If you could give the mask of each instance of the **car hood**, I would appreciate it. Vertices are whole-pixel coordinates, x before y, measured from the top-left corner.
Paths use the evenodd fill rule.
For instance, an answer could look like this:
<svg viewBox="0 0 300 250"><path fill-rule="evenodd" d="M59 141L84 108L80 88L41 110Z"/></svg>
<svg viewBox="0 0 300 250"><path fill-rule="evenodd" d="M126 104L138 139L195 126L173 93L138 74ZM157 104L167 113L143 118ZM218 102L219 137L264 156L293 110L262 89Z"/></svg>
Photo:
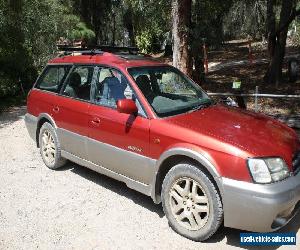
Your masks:
<svg viewBox="0 0 300 250"><path fill-rule="evenodd" d="M219 105L215 105L198 111L197 111L176 116L166 119L167 122L213 138L223 142L237 147L247 152L256 157L269 156L279 156L283 158L289 163L291 164L292 156L299 147L299 141L295 132L285 125L267 116L235 108Z"/></svg>

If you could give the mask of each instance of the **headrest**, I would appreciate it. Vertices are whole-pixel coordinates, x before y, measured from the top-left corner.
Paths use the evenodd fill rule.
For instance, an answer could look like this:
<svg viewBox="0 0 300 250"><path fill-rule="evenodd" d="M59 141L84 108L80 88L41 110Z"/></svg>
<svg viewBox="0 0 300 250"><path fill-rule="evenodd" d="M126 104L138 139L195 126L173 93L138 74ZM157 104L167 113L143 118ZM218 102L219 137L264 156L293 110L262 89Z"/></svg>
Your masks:
<svg viewBox="0 0 300 250"><path fill-rule="evenodd" d="M104 80L104 84L107 84L108 86L115 85L120 85L120 83L118 79L119 78L113 77L106 77Z"/></svg>
<svg viewBox="0 0 300 250"><path fill-rule="evenodd" d="M146 92L147 93L152 91L150 83L150 81L147 75L141 75L137 77L136 80L137 85L138 85L142 92Z"/></svg>
<svg viewBox="0 0 300 250"><path fill-rule="evenodd" d="M72 73L71 74L69 80L69 85L73 87L77 87L81 85L81 76L78 74L80 73L74 72Z"/></svg>

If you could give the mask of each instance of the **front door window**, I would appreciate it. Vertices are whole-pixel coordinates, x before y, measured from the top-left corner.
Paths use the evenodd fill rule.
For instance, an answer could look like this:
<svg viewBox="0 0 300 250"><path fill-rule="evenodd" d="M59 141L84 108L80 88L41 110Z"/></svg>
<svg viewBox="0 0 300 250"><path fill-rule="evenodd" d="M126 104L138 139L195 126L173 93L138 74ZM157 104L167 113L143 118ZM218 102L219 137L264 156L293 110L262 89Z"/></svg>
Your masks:
<svg viewBox="0 0 300 250"><path fill-rule="evenodd" d="M137 105L140 115L145 116L145 114L142 108L126 78L118 71L114 69L108 68L100 68L99 71L98 77L96 81L94 100L95 104L115 109L118 108L116 104L118 100L125 99L131 99L135 101Z"/></svg>

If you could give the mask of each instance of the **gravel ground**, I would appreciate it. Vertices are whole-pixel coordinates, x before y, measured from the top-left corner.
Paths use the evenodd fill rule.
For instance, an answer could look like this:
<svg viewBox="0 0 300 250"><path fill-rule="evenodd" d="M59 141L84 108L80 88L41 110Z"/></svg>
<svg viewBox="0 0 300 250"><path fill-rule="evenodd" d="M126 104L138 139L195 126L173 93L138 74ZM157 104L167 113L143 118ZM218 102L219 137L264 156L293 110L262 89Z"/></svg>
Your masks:
<svg viewBox="0 0 300 250"><path fill-rule="evenodd" d="M13 108L10 112L0 115L0 164L1 168L0 179L0 249L224 249L239 248L239 230L223 228L211 239L204 243L196 243L179 236L171 230L163 213L161 205L155 205L151 199L126 187L126 185L72 163L58 171L51 171L45 167L33 142L29 137L26 130L23 118L26 108ZM297 241L300 242L300 214L281 232L297 232Z"/></svg>

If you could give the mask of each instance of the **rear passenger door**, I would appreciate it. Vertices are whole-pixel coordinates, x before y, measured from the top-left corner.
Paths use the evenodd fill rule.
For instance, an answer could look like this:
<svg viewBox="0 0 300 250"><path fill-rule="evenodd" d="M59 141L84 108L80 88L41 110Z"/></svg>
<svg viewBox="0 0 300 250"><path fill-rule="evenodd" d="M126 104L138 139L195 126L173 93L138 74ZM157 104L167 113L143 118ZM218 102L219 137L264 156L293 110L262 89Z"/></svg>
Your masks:
<svg viewBox="0 0 300 250"><path fill-rule="evenodd" d="M88 126L89 110L91 98L90 97L91 87L95 70L95 66L87 65L75 65L72 69L64 85L55 100L54 115L58 128L58 134L61 145L61 149L83 159L87 159L86 141L86 137L88 134Z"/></svg>
<svg viewBox="0 0 300 250"><path fill-rule="evenodd" d="M34 91L31 91L30 94L31 95L30 99L33 105L28 105L28 112L38 117L41 114L47 114L53 117L54 100L62 85L71 67L70 65L48 65L45 69L41 76L38 80L34 87Z"/></svg>

